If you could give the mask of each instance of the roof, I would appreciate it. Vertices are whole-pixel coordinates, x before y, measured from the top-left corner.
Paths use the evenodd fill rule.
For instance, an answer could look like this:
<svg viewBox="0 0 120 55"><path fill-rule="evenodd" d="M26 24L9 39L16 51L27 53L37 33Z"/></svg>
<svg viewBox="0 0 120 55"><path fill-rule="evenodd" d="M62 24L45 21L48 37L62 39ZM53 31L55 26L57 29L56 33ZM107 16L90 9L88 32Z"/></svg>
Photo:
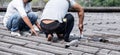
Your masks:
<svg viewBox="0 0 120 55"><path fill-rule="evenodd" d="M26 36L28 37L22 36L14 36L9 33L11 32L7 30L6 27L4 27L1 23L0 28L0 55L120 55L120 45L119 47L120 43L120 37L119 32L120 34L119 30L120 30L119 26L120 22L119 24L120 13L85 13L84 31L84 35L87 36L92 37L90 38L95 37L102 37L107 39L111 42L107 43L105 43L94 41L90 41L82 40L79 42L79 46L78 47L72 46L66 49L65 46L66 43L68 43L63 41L53 42L48 42L43 34L40 34L39 37L35 36ZM71 13L74 15L76 23L75 21L74 31L73 29L72 33L78 35L79 35L79 29L78 31L76 24L77 26L77 17L78 17L76 13Z"/></svg>

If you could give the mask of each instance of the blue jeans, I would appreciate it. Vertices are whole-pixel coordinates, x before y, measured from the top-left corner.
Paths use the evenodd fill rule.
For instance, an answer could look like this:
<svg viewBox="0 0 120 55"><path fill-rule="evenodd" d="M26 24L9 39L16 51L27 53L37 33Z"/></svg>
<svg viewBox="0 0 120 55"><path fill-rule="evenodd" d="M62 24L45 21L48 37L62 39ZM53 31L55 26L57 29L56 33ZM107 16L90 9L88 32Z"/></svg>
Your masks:
<svg viewBox="0 0 120 55"><path fill-rule="evenodd" d="M23 20L21 16L19 15L21 14L15 13L17 14L13 14L9 19L7 23L7 26L8 30L13 31L11 32L15 32L19 30L20 31L29 31L30 29ZM38 16L32 12L28 13L27 15L32 24L33 25L34 25L38 18Z"/></svg>

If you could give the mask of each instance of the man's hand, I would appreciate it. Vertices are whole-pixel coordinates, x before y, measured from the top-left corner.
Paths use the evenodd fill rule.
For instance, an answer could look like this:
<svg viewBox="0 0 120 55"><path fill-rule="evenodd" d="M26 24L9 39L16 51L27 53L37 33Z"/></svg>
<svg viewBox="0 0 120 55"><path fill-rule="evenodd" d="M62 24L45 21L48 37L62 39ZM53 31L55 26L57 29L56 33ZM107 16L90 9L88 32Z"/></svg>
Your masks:
<svg viewBox="0 0 120 55"><path fill-rule="evenodd" d="M31 34L36 34L34 35L38 36L38 33L34 30L36 29L31 29L30 32L31 30Z"/></svg>
<svg viewBox="0 0 120 55"><path fill-rule="evenodd" d="M26 15L24 18L23 16L23 20L27 25L27 27L28 25L31 30L31 34L36 34L34 35L38 36L37 32L35 31L33 26L28 17Z"/></svg>
<svg viewBox="0 0 120 55"><path fill-rule="evenodd" d="M36 21L35 25L36 25L40 32L41 31L42 31L40 24Z"/></svg>
<svg viewBox="0 0 120 55"><path fill-rule="evenodd" d="M81 35L83 31L83 24L80 24L78 25L80 32Z"/></svg>

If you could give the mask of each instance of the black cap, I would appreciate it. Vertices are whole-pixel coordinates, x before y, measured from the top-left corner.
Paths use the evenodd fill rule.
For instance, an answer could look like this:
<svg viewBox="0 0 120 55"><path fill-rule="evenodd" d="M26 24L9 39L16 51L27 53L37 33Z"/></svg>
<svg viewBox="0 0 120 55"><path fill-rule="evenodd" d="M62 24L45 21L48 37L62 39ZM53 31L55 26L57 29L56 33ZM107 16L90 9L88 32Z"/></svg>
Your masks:
<svg viewBox="0 0 120 55"><path fill-rule="evenodd" d="M33 0L28 0L28 2L31 2Z"/></svg>

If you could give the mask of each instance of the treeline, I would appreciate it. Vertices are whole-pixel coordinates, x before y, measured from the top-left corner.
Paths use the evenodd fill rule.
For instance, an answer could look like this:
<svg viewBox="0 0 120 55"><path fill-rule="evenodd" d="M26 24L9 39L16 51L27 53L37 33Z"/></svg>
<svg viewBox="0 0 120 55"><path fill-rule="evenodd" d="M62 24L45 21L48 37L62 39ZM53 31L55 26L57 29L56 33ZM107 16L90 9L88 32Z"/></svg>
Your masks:
<svg viewBox="0 0 120 55"><path fill-rule="evenodd" d="M102 7L100 6L105 7L119 7L120 5L120 0L82 0L78 1L80 4L86 7Z"/></svg>
<svg viewBox="0 0 120 55"><path fill-rule="evenodd" d="M83 6L86 7L119 7L120 5L120 0L75 0ZM46 2L49 0L33 0L32 3L33 6L43 6L45 1ZM5 6L6 7L11 0L0 0L0 6Z"/></svg>

